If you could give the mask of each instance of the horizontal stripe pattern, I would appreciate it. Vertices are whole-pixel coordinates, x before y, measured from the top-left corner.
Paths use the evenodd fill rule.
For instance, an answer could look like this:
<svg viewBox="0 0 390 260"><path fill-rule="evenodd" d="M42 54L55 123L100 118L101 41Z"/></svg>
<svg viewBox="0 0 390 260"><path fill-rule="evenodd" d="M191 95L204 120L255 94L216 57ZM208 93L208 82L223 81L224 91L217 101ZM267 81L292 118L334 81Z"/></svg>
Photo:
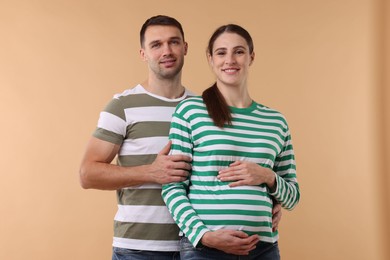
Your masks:
<svg viewBox="0 0 390 260"><path fill-rule="evenodd" d="M168 141L168 137L166 136L160 136L156 137L149 137L134 139L127 139L123 141L119 154L120 156L133 155L137 155L156 154L166 145Z"/></svg>
<svg viewBox="0 0 390 260"><path fill-rule="evenodd" d="M139 205L118 205L118 209L114 219L115 221L124 222L152 223L166 224L169 223L175 223L172 218L168 211L165 210L166 207L165 204L161 206Z"/></svg>
<svg viewBox="0 0 390 260"><path fill-rule="evenodd" d="M148 107L135 107L129 108L124 110L128 125L129 124L134 124L139 122L156 121L166 122L171 120L172 115L174 111L174 107L156 106L150 106Z"/></svg>
<svg viewBox="0 0 390 260"><path fill-rule="evenodd" d="M149 242L155 241L157 245L165 242L177 240L179 239L179 230L178 226L174 223L153 223L131 222L124 222L114 221L114 237L118 237L129 239L135 239L146 242L149 240ZM143 248L145 245L138 245L138 248ZM155 249L150 251L156 251ZM176 247L176 251L178 251Z"/></svg>
<svg viewBox="0 0 390 260"><path fill-rule="evenodd" d="M290 134L287 123L283 115L274 110L253 102L249 108L231 108L232 116L232 125L226 125L222 128L218 128L213 124L201 97L191 97L180 103L177 107L172 119L170 134L172 145L171 154L185 154L192 157L192 175L188 181L163 185L162 195L175 221L195 247L204 233L210 230L225 229L242 230L249 234L258 234L263 242L275 242L278 238L278 232L272 232L272 196L287 209L291 209L299 202L299 189L296 177L295 166L295 161ZM273 170L276 174L277 188L275 192L271 194L265 184L230 188L227 182L222 182L217 179L218 171L227 167L236 160L250 161Z"/></svg>
<svg viewBox="0 0 390 260"><path fill-rule="evenodd" d="M179 239L172 240L170 241L152 240L136 239L132 239L120 237L114 237L113 244L115 247L131 249L136 250L146 250L143 248L152 248L156 249L153 251L178 251L179 245Z"/></svg>
<svg viewBox="0 0 390 260"><path fill-rule="evenodd" d="M156 184L157 187L153 187L147 188L143 186L145 185L118 190L118 205L126 205L137 206L141 205L156 206L166 206L162 199L160 194L161 194L161 184Z"/></svg>
<svg viewBox="0 0 390 260"><path fill-rule="evenodd" d="M152 163L160 151L167 143L171 118L177 104L189 95L194 95L187 91L184 96L178 99L169 99L151 94L144 89L140 84L135 87L115 95L100 115L96 130L93 135L98 138L121 146L117 159L117 164L124 167L143 165ZM117 190L118 209L114 221L114 233L113 246L139 250L164 251L178 251L179 229L169 213L161 196L161 185L152 183Z"/></svg>

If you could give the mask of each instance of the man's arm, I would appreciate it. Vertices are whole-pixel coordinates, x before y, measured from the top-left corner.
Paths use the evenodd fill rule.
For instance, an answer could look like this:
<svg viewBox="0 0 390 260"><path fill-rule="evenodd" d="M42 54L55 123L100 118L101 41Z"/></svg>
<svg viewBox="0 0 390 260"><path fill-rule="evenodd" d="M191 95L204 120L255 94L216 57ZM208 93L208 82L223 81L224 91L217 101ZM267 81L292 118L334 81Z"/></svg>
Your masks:
<svg viewBox="0 0 390 260"><path fill-rule="evenodd" d="M280 204L275 204L273 205L272 214L272 228L273 232L277 231L278 229L279 223L281 220L282 216L282 212L281 210L282 208Z"/></svg>
<svg viewBox="0 0 390 260"><path fill-rule="evenodd" d="M116 190L126 187L148 183L158 183L163 184L173 182L183 181L188 177L188 172L191 168L188 157L181 155L168 155L170 148L169 142L158 155L153 163L148 165L143 165L131 167L124 167L111 164L112 161L118 153L121 146L92 137L87 145L86 151L82 160L79 173L81 186L86 189Z"/></svg>

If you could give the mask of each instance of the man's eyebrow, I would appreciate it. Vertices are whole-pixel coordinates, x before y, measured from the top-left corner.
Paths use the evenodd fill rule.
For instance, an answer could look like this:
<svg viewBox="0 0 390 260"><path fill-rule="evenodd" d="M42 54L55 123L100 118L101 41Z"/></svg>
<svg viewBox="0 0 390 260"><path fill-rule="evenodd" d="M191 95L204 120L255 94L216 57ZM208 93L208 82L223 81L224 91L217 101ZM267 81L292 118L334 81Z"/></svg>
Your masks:
<svg viewBox="0 0 390 260"><path fill-rule="evenodd" d="M177 36L173 37L171 37L170 40L178 40L182 41L182 38Z"/></svg>
<svg viewBox="0 0 390 260"><path fill-rule="evenodd" d="M162 42L159 40L155 40L153 41L152 41L147 45L152 46L152 45Z"/></svg>
<svg viewBox="0 0 390 260"><path fill-rule="evenodd" d="M183 41L181 37L177 36L176 36L169 38L168 42L169 41L176 40ZM153 41L152 41L147 45L151 46L155 44L161 43L161 40L155 40Z"/></svg>

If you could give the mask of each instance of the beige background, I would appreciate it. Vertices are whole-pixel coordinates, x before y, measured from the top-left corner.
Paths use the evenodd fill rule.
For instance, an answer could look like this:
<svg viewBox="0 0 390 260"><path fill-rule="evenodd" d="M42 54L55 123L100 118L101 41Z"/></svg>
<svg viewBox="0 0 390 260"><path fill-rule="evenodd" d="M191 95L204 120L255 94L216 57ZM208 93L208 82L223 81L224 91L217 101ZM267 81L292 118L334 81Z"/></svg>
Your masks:
<svg viewBox="0 0 390 260"><path fill-rule="evenodd" d="M390 259L390 254L386 248L390 241L388 220L390 216L389 168L390 126L390 51L390 6L388 0L248 0L232 1L226 0L162 1L99 0L58 1L54 0L16 1L0 0L0 109L1 113L0 196L0 259L111 259L112 221L116 208L115 191L82 190L78 182L78 168L86 143L95 127L100 111L113 95L135 85L146 77L146 67L139 57L139 30L145 19L156 14L169 14L182 22L190 46L184 69L183 83L198 94L212 82L213 78L205 58L206 43L213 30L220 25L231 22L237 23L248 29L255 41L256 59L250 73L250 89L254 100L282 111L289 121L296 153L299 179L301 186L301 202L293 212L284 211L281 225L280 246L283 259L302 260L357 259Z"/></svg>

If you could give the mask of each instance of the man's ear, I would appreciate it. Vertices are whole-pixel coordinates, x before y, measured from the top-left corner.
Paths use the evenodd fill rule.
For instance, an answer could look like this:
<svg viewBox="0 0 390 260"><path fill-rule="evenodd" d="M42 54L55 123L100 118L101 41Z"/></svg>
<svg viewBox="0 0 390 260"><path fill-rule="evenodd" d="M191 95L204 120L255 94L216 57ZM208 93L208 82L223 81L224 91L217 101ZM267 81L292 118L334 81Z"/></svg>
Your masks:
<svg viewBox="0 0 390 260"><path fill-rule="evenodd" d="M188 51L188 43L186 42L184 42L184 48L185 50L184 55L187 55Z"/></svg>
<svg viewBox="0 0 390 260"><path fill-rule="evenodd" d="M140 56L143 61L147 61L147 58L145 54L145 51L142 47L140 50Z"/></svg>

